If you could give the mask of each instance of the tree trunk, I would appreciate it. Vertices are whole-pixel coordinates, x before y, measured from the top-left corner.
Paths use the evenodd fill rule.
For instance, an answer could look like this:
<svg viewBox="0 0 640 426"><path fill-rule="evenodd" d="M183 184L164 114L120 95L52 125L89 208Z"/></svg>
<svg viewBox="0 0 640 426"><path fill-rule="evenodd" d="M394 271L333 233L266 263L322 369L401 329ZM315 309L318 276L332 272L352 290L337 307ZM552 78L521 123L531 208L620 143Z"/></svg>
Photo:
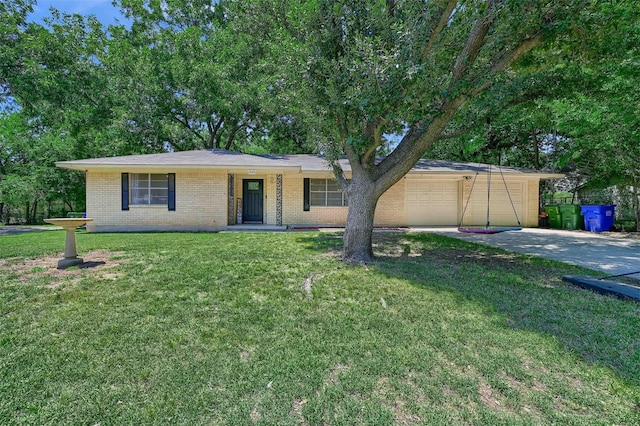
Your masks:
<svg viewBox="0 0 640 426"><path fill-rule="evenodd" d="M344 236L343 260L353 263L364 263L373 261L372 238L375 209L380 195L376 194L375 187L375 183L366 178L360 177L359 180L354 172L352 183L349 185L348 198L348 213Z"/></svg>
<svg viewBox="0 0 640 426"><path fill-rule="evenodd" d="M31 218L32 216L32 222L30 223L36 224L37 222L37 215L38 203L38 199L36 198L33 203L32 206L32 213Z"/></svg>
<svg viewBox="0 0 640 426"><path fill-rule="evenodd" d="M226 150L230 150L235 137L237 133L244 125L239 122L234 125L229 134L227 140L225 147Z"/></svg>
<svg viewBox="0 0 640 426"><path fill-rule="evenodd" d="M632 191L633 201L633 205L635 212L635 230L640 233L640 190L637 184L637 182L634 182L633 190Z"/></svg>
<svg viewBox="0 0 640 426"><path fill-rule="evenodd" d="M207 149L220 148L220 142L219 131L224 121L224 117L222 117L216 121L215 125L208 121L207 120L207 125L209 132L208 138Z"/></svg>
<svg viewBox="0 0 640 426"><path fill-rule="evenodd" d="M534 153L534 164L535 170L539 170L541 169L540 162L540 144L537 137L537 129L534 127L531 132L531 136L533 145Z"/></svg>

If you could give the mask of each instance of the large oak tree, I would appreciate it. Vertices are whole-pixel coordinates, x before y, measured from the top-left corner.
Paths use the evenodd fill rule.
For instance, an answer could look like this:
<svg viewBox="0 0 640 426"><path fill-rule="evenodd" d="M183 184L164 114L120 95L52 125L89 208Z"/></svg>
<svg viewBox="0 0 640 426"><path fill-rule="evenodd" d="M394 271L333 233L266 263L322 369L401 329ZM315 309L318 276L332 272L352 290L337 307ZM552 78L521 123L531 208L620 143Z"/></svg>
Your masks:
<svg viewBox="0 0 640 426"><path fill-rule="evenodd" d="M297 102L307 105L322 136L322 150L332 161L345 155L351 166L350 180L335 160L333 165L336 176L348 195L349 208L344 238L343 259L354 262L372 261L372 236L374 213L379 197L405 175L435 142L450 137L452 121L461 111L481 103L509 104L505 98L523 96L529 87L522 83L526 74L536 74L540 64L521 62L535 49L553 41L556 36L580 24L580 15L597 6L596 2L573 0L404 1L394 0L311 1L301 2L273 0L260 2L241 18L247 32L257 27L272 34L263 41L272 46L274 74L281 72L280 80L283 94L290 90L299 94ZM396 134L401 140L394 146L388 146L388 134Z"/></svg>

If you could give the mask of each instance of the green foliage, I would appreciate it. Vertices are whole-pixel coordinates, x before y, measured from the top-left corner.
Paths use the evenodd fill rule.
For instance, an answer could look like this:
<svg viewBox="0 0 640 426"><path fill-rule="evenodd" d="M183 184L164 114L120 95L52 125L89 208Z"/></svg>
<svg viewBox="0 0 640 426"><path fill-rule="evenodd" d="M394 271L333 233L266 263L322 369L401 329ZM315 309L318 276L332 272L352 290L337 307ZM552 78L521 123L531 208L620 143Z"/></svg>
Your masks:
<svg viewBox="0 0 640 426"><path fill-rule="evenodd" d="M460 132L461 136L440 142L427 154L434 157L474 161L499 162L503 164L541 169L553 169L570 172L574 187L601 187L618 186L618 192L632 192L639 185L640 143L638 115L640 100L637 89L640 85L640 49L640 12L634 1L595 2L576 16L566 32L560 33L554 41L528 57L516 67L521 82L509 89L505 96L493 96L492 91L488 92L490 99L467 108L453 124L451 133ZM623 208L637 211L636 216L640 219L640 201L632 194Z"/></svg>
<svg viewBox="0 0 640 426"><path fill-rule="evenodd" d="M29 122L22 112L0 115L0 220L7 223L14 217L32 223L42 220L43 205L47 205L50 212L52 204L63 202L66 210L76 209L80 211L84 210L84 178L79 174L56 168L54 162L73 158L73 146L64 138L52 134L33 122Z"/></svg>
<svg viewBox="0 0 640 426"><path fill-rule="evenodd" d="M50 135L69 147L59 160L203 148L220 148L258 152L323 152L332 160L346 155L352 164L354 185L369 185L377 198L398 180L430 149L435 156L464 160L480 160L536 168L567 165L602 181L620 175L633 182L638 147L637 120L638 9L634 1L600 2L583 0L541 1L404 2L371 0L338 1L230 0L213 3L207 0L121 0L118 4L133 23L130 28L120 25L105 28L94 18L53 13L46 26L24 22L32 1L6 0L0 10L0 96L15 101L37 135ZM615 167L594 159L602 152L615 152ZM377 165L375 156L387 158Z"/></svg>
<svg viewBox="0 0 640 426"><path fill-rule="evenodd" d="M122 1L123 11L134 21L130 29L120 25L105 28L92 16L66 15L53 10L45 25L25 22L25 17L31 10L31 1L11 0L1 4L0 51L0 100L13 107L20 114L3 119L2 155L5 168L0 179L2 190L0 215L5 220L11 216L31 222L37 219L23 202L34 204L36 200L64 202L67 207L83 208L83 179L79 174L56 170L53 163L64 160L204 148L246 149L258 152L311 152L305 129L292 111L284 111L269 101L270 93L265 89L260 46L252 37L235 31L225 11L225 3L190 2Z"/></svg>
<svg viewBox="0 0 640 426"><path fill-rule="evenodd" d="M123 11L134 21L130 29L120 26L103 27L92 17L64 15L54 11L47 25L17 23L5 31L13 36L13 44L6 52L15 66L4 69L1 76L7 90L27 115L39 119L42 125L66 132L85 148L84 157L152 152L170 149L216 148L239 149L246 140L260 143L262 128L280 120L284 113L260 107L262 97L268 95L262 85L261 68L255 65L262 59L259 45L252 38L237 32L230 25L224 12L225 2L213 6L207 2L171 2L161 7L159 2L132 1L122 1Z"/></svg>
<svg viewBox="0 0 640 426"><path fill-rule="evenodd" d="M148 137L157 140L161 148L168 146L177 150L200 148L218 148L242 150L244 145L263 146L263 150L272 151L262 143L266 134L279 134L273 129L285 121L295 123L295 117L284 110L270 108L269 91L264 83L264 67L259 66L264 54L255 38L237 31L234 16L227 11L227 2L170 2L161 6L160 2L132 0L121 2L124 12L134 21L130 31L123 28L111 28L113 38L106 63L112 65L118 90L129 94L121 108L121 121L130 124L126 132L134 132L140 138ZM288 133L295 132L297 151L310 151L308 145L299 143L304 137L304 129L290 125ZM131 58L136 59L132 65Z"/></svg>

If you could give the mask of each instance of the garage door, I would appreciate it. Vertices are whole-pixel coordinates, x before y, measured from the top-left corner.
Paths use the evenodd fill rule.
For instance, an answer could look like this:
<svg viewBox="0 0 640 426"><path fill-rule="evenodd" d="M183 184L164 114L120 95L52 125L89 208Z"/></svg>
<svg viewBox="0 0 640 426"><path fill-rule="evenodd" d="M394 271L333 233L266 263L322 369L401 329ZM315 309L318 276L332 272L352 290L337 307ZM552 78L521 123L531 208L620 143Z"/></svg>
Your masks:
<svg viewBox="0 0 640 426"><path fill-rule="evenodd" d="M503 182L492 182L489 200L490 224L496 226L513 226L517 225L517 220L514 214L514 210L509 199L509 194L519 218L522 222L524 215L524 184L521 182L507 182L508 194L506 190ZM474 187L465 215L463 223L466 226L480 225L484 226L486 224L487 212L487 183L477 182ZM465 198L464 203L468 202Z"/></svg>
<svg viewBox="0 0 640 426"><path fill-rule="evenodd" d="M441 181L415 180L407 179L405 182L405 197L406 219L407 225L417 226L418 225L457 225L458 211L458 195L459 181Z"/></svg>

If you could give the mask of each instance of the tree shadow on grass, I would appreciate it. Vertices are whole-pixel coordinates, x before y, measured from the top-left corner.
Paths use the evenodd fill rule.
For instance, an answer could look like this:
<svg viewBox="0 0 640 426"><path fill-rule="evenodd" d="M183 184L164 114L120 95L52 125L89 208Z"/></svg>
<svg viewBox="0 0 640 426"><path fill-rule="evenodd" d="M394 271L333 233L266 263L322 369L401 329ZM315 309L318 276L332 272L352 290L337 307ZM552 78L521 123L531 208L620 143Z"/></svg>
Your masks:
<svg viewBox="0 0 640 426"><path fill-rule="evenodd" d="M479 302L505 318L505 326L555 336L566 349L581 356L586 362L604 364L616 371L622 378L635 385L640 385L640 308L640 303L597 294L565 283L560 279L563 275L585 273L582 268L530 256L522 255L433 234L401 233L374 233L375 268L386 276L405 279L415 286L436 291L451 292L466 300ZM342 242L340 234L321 234L308 240L316 250L339 255Z"/></svg>
<svg viewBox="0 0 640 426"><path fill-rule="evenodd" d="M80 269L88 269L102 266L106 265L106 261L88 261L76 266Z"/></svg>

